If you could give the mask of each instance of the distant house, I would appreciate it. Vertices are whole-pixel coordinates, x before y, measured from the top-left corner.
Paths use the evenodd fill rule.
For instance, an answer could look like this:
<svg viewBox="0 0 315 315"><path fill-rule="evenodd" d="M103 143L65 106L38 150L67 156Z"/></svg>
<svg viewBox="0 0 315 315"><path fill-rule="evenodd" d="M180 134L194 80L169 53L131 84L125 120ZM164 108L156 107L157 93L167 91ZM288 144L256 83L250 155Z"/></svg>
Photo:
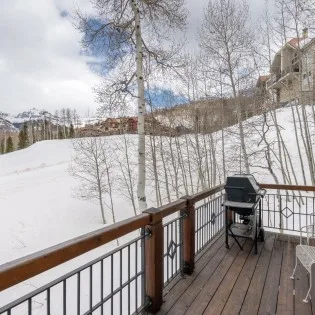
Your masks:
<svg viewBox="0 0 315 315"><path fill-rule="evenodd" d="M80 128L80 136L101 136L123 134L133 134L137 133L138 125L138 117L121 117L119 118L107 118L106 120L87 126L84 128ZM172 135L176 133L174 129L161 124L160 122L151 115L145 115L145 132L148 136L148 134L161 135Z"/></svg>
<svg viewBox="0 0 315 315"><path fill-rule="evenodd" d="M137 132L137 125L138 121L137 117L122 117L120 118L108 118L104 121L99 124L99 128L104 131L108 133L125 133L125 132L129 133L133 133Z"/></svg>
<svg viewBox="0 0 315 315"><path fill-rule="evenodd" d="M315 39L303 38L294 38L290 40L276 53L271 65L270 75L266 83L266 88L272 98L278 103L286 103L295 100L302 104L307 104L315 101L314 77L315 71ZM260 84L262 84L264 80L260 80Z"/></svg>

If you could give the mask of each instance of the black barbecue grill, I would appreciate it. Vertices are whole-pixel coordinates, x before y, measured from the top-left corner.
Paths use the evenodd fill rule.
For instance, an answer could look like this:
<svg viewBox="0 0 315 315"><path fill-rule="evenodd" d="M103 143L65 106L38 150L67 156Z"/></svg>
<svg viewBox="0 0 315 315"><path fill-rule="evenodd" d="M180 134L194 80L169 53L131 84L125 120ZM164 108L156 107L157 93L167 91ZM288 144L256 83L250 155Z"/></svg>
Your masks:
<svg viewBox="0 0 315 315"><path fill-rule="evenodd" d="M228 240L228 236L232 236L240 247L242 250L242 247L237 239L238 237L249 238L253 239L255 243L255 253L257 253L257 240L259 236L263 242L264 238L264 232L262 228L262 223L261 200L264 196L266 192L264 189L260 189L260 187L252 174L241 174L239 175L234 175L227 178L225 189L226 195L226 199L223 205L225 208L226 241L226 247L229 248Z"/></svg>

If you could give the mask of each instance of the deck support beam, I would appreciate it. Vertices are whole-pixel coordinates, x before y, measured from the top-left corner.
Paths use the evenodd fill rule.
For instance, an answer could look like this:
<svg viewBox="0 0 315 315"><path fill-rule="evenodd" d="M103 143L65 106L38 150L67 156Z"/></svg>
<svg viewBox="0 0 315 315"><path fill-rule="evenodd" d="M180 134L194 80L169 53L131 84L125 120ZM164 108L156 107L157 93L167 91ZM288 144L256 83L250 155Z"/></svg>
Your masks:
<svg viewBox="0 0 315 315"><path fill-rule="evenodd" d="M160 209L151 208L143 212L150 214L151 219L150 224L146 226L146 230L150 231L150 235L145 241L145 263L146 285L146 297L150 300L150 304L147 308L147 311L151 313L156 313L160 308L162 304L163 300L163 256L164 238L162 221L163 217L163 214Z"/></svg>
<svg viewBox="0 0 315 315"><path fill-rule="evenodd" d="M185 209L181 210L181 215L186 215L183 221L183 261L184 259L183 266L183 273L190 275L193 273L195 266L195 203L193 197L185 196L180 199L185 199L187 203Z"/></svg>

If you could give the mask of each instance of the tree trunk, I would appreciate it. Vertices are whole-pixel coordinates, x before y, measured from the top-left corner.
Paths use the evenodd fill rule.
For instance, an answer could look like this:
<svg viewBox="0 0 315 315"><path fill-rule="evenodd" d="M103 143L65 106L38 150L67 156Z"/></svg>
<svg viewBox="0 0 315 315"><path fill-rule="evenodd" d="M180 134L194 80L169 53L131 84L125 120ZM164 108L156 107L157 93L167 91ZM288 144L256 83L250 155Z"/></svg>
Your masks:
<svg viewBox="0 0 315 315"><path fill-rule="evenodd" d="M299 139L298 136L297 128L296 124L296 120L293 105L292 107L292 103L291 105L291 109L293 118L294 128L295 135L298 152L300 161L302 174L303 178L303 182L305 186L306 184L306 178L305 173L303 160L301 152ZM296 109L298 110L297 106ZM303 134L302 137L303 139ZM297 105L296 103L295 105Z"/></svg>
<svg viewBox="0 0 315 315"><path fill-rule="evenodd" d="M171 198L169 188L169 184L167 171L165 158L164 156L163 143L162 136L160 136L160 153L162 161L163 168L164 172L165 180L165 185L167 197L169 203L171 202Z"/></svg>
<svg viewBox="0 0 315 315"><path fill-rule="evenodd" d="M103 221L103 224L106 224L105 214L104 210L102 194L101 181L99 173L99 168L97 160L95 160L96 164L97 180L98 191L100 207L101 209L101 213Z"/></svg>
<svg viewBox="0 0 315 315"><path fill-rule="evenodd" d="M250 170L247 152L246 149L245 138L243 125L242 116L242 110L241 101L238 99L237 94L236 87L231 64L230 57L229 47L227 46L228 65L229 69L229 75L233 93L234 98L237 104L237 113L239 132L240 135L241 149L244 163L247 175L248 174L250 174Z"/></svg>
<svg viewBox="0 0 315 315"><path fill-rule="evenodd" d="M143 62L142 41L141 32L140 13L139 9L135 0L131 0L131 6L134 13L135 21L136 50L136 72L137 76L138 98L138 185L137 190L139 206L140 211L144 211L147 207L145 191L146 170L145 165L145 130L144 126L145 120L145 107L144 90L143 67Z"/></svg>

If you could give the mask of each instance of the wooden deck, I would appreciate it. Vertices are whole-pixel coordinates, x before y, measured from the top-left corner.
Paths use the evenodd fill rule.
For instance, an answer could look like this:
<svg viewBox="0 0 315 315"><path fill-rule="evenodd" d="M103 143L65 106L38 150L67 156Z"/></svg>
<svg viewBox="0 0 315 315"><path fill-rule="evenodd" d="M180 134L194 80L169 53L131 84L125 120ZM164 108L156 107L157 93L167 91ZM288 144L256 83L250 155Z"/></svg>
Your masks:
<svg viewBox="0 0 315 315"><path fill-rule="evenodd" d="M231 241L232 246L228 251L225 247L223 235L219 236L201 253L197 257L196 267L192 276L178 277L171 282L164 290L164 302L159 314L188 314L197 315L202 314L223 315L234 314L250 315L259 314L307 315L312 314L312 303L305 304L302 300L306 294L308 287L308 276L301 266L297 269L296 280L290 279L295 260L295 244L289 241L285 241L272 234L266 234L265 243L258 243L258 255L254 255L253 242L249 240L243 241L244 251L240 250L236 243ZM313 306L314 315L315 310Z"/></svg>

